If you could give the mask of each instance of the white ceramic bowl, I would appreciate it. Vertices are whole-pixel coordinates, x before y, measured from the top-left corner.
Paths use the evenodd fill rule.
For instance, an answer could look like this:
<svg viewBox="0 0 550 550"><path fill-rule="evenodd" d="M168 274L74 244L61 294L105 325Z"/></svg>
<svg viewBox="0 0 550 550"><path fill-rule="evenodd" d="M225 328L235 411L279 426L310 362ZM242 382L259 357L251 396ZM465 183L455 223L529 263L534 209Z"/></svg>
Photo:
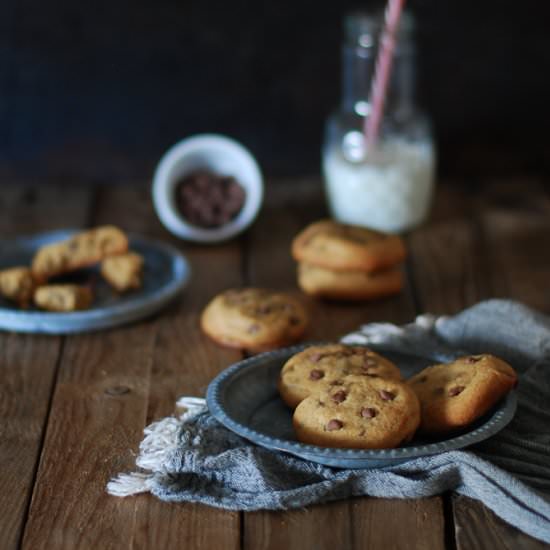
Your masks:
<svg viewBox="0 0 550 550"><path fill-rule="evenodd" d="M187 240L203 243L214 243L232 238L247 228L254 220L260 208L263 197L263 179L259 168L254 158L249 151L237 142L225 136L213 134L201 134L182 140L169 149L159 162L154 175L152 192L154 207L163 225L173 234ZM222 175L234 177L244 189L246 196L244 204L238 215L228 223L216 228L202 228L187 222L178 210L175 200L175 188L178 182L189 173L199 169L205 169Z"/></svg>

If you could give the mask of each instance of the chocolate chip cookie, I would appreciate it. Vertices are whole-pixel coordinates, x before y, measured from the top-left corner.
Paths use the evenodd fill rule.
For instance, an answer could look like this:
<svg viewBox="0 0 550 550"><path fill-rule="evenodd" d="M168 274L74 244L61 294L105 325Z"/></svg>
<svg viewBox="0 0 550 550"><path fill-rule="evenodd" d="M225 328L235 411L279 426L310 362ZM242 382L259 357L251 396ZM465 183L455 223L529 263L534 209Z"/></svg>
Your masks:
<svg viewBox="0 0 550 550"><path fill-rule="evenodd" d="M144 260L142 256L132 251L126 253L107 257L101 262L100 273L112 287L119 292L124 292L139 288L141 285Z"/></svg>
<svg viewBox="0 0 550 550"><path fill-rule="evenodd" d="M32 297L35 284L31 271L28 267L13 267L0 271L0 294L6 298L17 303L21 307L27 307Z"/></svg>
<svg viewBox="0 0 550 550"><path fill-rule="evenodd" d="M128 251L128 240L124 232L113 226L103 226L79 233L66 240L46 245L40 248L35 255L32 262L32 271L34 279L42 283L53 277L96 264L103 259L111 255L122 253Z"/></svg>
<svg viewBox="0 0 550 550"><path fill-rule="evenodd" d="M282 368L278 385L280 395L287 405L293 408L323 384L326 383L335 387L342 384L346 376L355 375L370 378L384 378L396 380L401 380L400 371L392 362L364 346L351 346L340 344L330 344L310 347L291 357Z"/></svg>
<svg viewBox="0 0 550 550"><path fill-rule="evenodd" d="M301 289L309 295L331 299L346 300L367 300L380 298L398 293L403 289L403 276L400 268L391 268L371 273L363 271L336 271L302 262L298 266L298 283Z"/></svg>
<svg viewBox="0 0 550 550"><path fill-rule="evenodd" d="M406 384L392 380L379 378L370 378L349 374L338 387L325 383L320 389L302 401L297 407L293 416L293 424L298 440L305 443L326 447L371 449L394 448L412 439L420 421L420 407L416 395Z"/></svg>
<svg viewBox="0 0 550 550"><path fill-rule="evenodd" d="M34 302L39 308L54 312L68 312L85 309L89 308L93 300L93 294L89 287L72 284L58 284L54 285L46 285L36 288L34 295Z"/></svg>
<svg viewBox="0 0 550 550"><path fill-rule="evenodd" d="M292 255L297 261L336 271L364 271L369 272L381 270L397 264L405 258L405 245L399 236L386 234L361 227L338 223L331 220L321 220L307 227L295 237L292 243Z"/></svg>
<svg viewBox="0 0 550 550"><path fill-rule="evenodd" d="M420 429L424 434L442 434L465 427L483 415L514 387L517 381L516 373L512 367L495 356L484 354L462 357L449 364L440 364L428 367L411 378L407 382L417 395L421 403L422 417Z"/></svg>
<svg viewBox="0 0 550 550"><path fill-rule="evenodd" d="M302 304L289 294L256 288L244 288L227 290L214 298L205 308L201 317L201 327L206 334L218 343L230 347L248 349L254 351L262 351L284 346L297 341L303 334L308 323L308 315Z"/></svg>

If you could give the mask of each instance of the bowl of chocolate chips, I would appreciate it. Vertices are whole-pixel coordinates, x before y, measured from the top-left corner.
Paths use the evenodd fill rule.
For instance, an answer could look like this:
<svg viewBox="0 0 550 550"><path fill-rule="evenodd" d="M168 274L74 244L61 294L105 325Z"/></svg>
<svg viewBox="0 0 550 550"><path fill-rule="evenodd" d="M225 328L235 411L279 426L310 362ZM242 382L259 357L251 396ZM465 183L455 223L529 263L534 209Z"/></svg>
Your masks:
<svg viewBox="0 0 550 550"><path fill-rule="evenodd" d="M152 190L154 207L163 225L173 234L183 239L203 243L215 243L230 239L246 229L256 218L263 199L263 180L259 167L251 153L236 141L225 136L213 134L202 134L185 139L171 147L161 159L155 171Z"/></svg>

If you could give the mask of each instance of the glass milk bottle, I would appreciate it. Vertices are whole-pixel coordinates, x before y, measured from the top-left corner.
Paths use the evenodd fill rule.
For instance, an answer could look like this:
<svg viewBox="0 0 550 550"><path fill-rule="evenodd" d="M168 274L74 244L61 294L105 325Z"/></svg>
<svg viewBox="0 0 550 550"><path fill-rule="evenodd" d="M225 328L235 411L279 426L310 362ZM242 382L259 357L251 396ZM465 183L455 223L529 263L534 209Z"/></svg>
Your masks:
<svg viewBox="0 0 550 550"><path fill-rule="evenodd" d="M414 67L413 20L409 14L403 14L401 21L384 115L375 147L366 151L363 129L370 107L368 100L374 69L382 18L353 13L345 18L345 38L342 54L342 102L339 110L328 119L322 157L324 182L329 207L333 218L339 221L389 232L403 232L421 223L427 216L433 191L435 156L430 124L414 103Z"/></svg>

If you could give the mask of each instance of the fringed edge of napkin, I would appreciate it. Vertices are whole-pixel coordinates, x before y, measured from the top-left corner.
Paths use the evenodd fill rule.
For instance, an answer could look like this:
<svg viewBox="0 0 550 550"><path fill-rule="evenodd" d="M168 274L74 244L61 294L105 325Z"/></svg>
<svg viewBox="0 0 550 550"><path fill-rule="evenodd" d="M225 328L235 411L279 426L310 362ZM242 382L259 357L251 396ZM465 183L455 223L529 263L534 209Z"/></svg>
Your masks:
<svg viewBox="0 0 550 550"><path fill-rule="evenodd" d="M147 426L144 431L145 436L139 447L139 454L135 464L144 471L139 471L120 474L108 482L106 489L108 494L119 497L131 496L151 491L152 486L155 475L164 473L166 460L178 447L178 438L182 424L202 413L206 410L206 399L186 396L180 398L176 403L177 408L184 411L181 415L164 418Z"/></svg>

